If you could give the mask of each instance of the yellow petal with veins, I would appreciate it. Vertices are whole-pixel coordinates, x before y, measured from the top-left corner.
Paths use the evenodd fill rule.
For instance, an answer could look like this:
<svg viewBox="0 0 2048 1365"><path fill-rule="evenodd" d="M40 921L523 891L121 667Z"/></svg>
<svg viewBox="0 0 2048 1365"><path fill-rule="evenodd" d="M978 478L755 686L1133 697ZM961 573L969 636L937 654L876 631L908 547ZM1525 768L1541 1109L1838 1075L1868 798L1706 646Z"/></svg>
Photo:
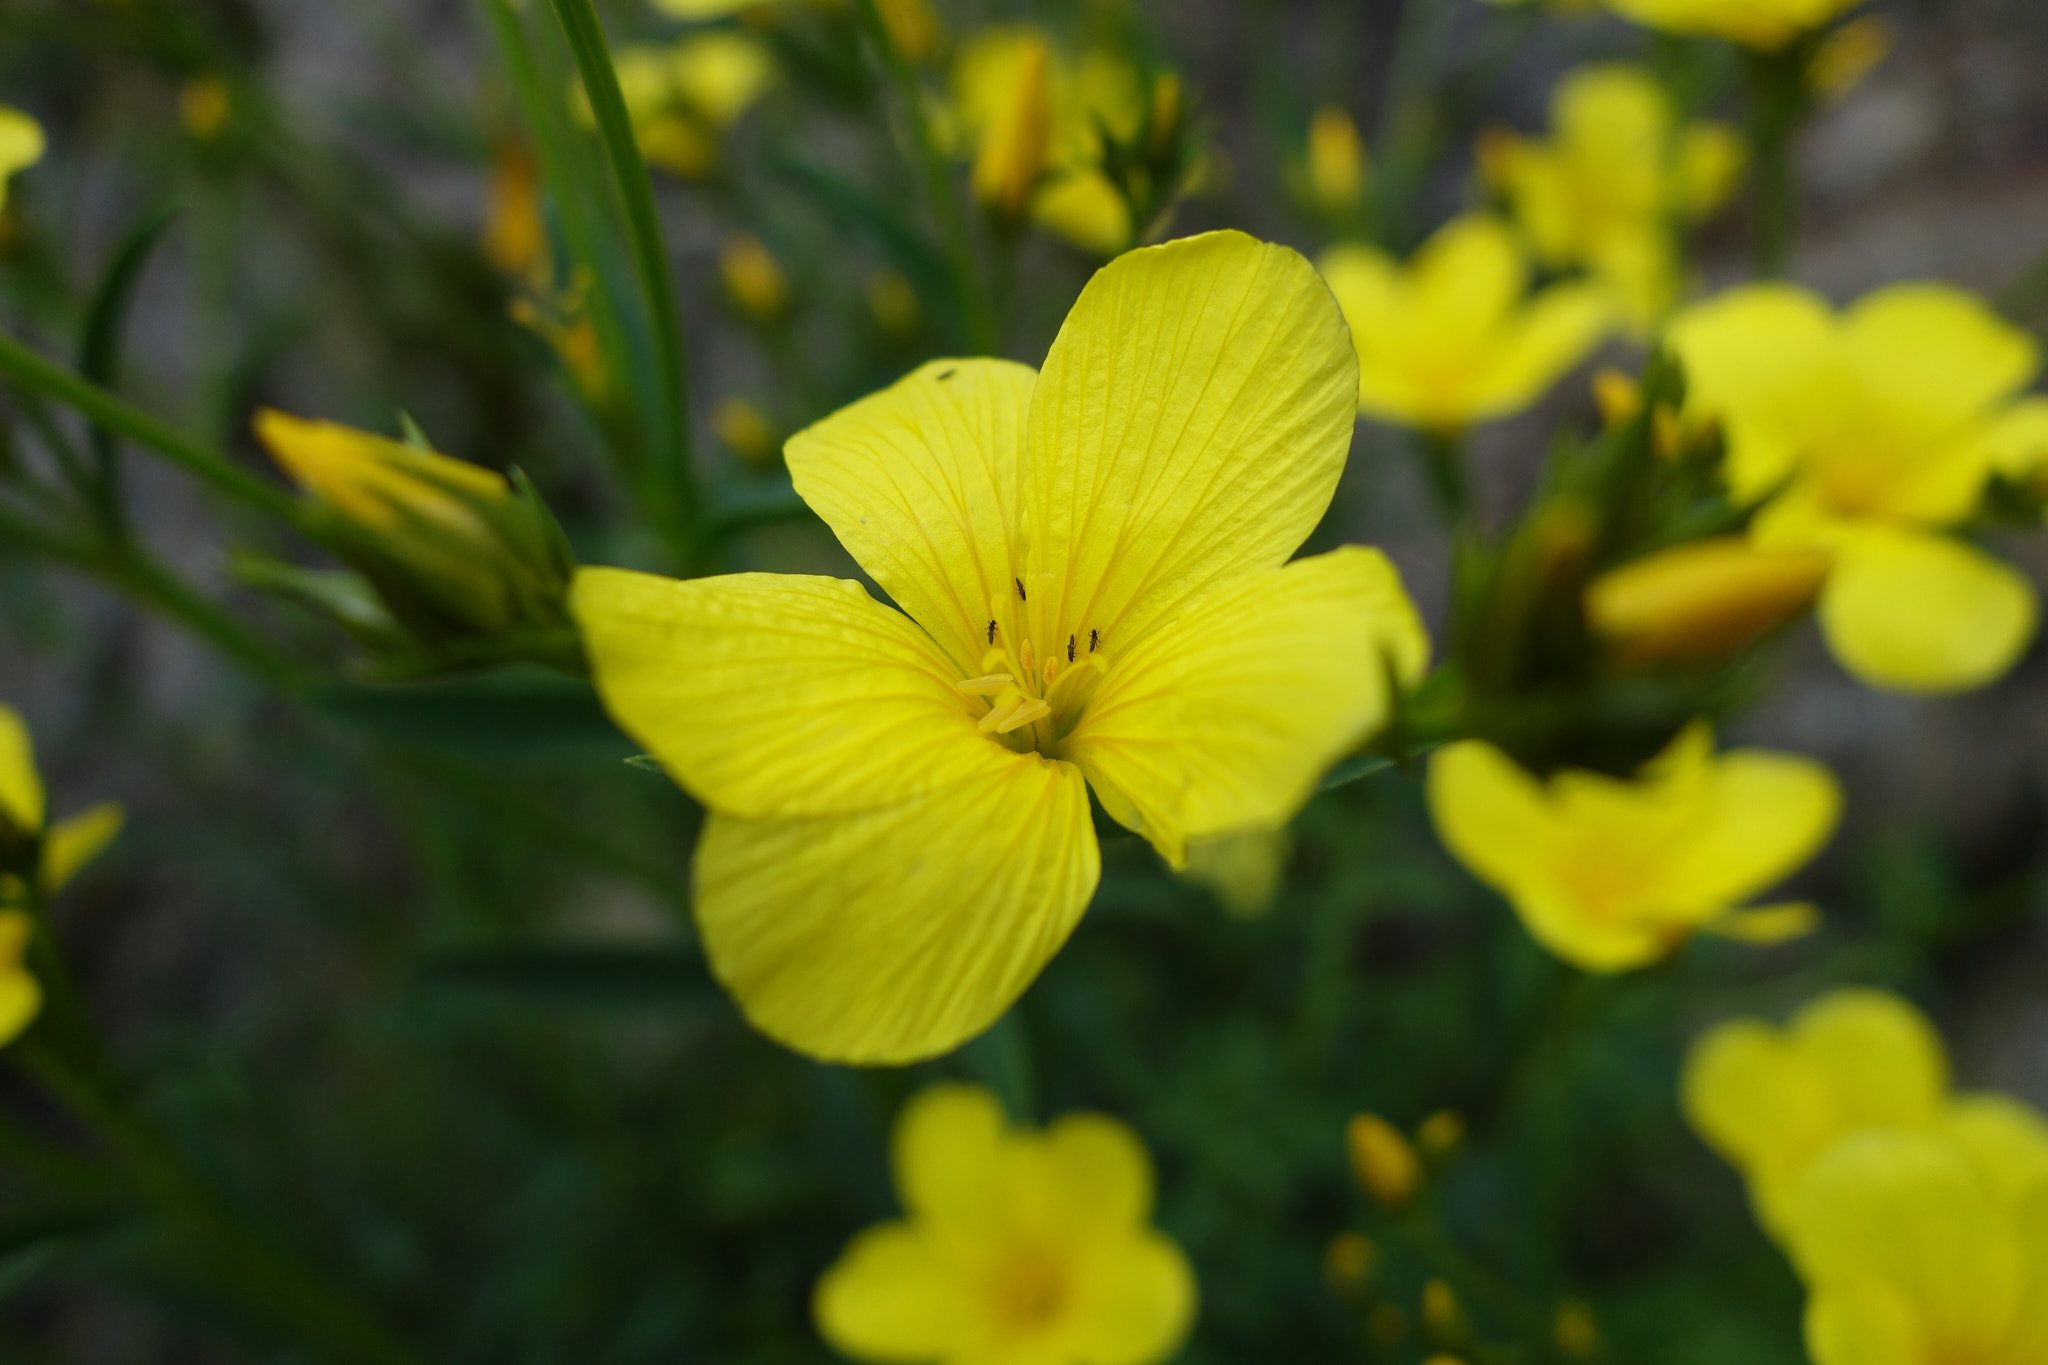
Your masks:
<svg viewBox="0 0 2048 1365"><path fill-rule="evenodd" d="M1348 547L1264 573L1247 575L1207 596L1115 659L1078 725L1060 747L1097 785L1118 792L1123 802L1104 801L1113 816L1138 815L1137 828L1173 866L1183 865L1187 840L1282 824L1298 810L1328 766L1386 723L1394 683L1413 681L1426 666L1429 643L1392 565L1376 550Z"/></svg>
<svg viewBox="0 0 2048 1365"><path fill-rule="evenodd" d="M945 1053L995 1023L1066 940L1094 892L1100 865L1083 782L1075 767L971 738L972 774L895 804L848 815L749 820L713 813L695 856L696 919L712 969L760 1031L816 1058L859 1064L902 1064Z"/></svg>
<svg viewBox="0 0 2048 1365"><path fill-rule="evenodd" d="M32 740L19 712L0 704L0 816L26 836L40 834L45 817L45 792L35 764Z"/></svg>
<svg viewBox="0 0 2048 1365"><path fill-rule="evenodd" d="M1129 649L1203 590L1252 570L1278 567L1306 538L1328 507L1350 446L1357 370L1348 332L1327 288L1298 253L1233 232L1216 232L1127 253L1100 270L1086 286L1052 346L1029 406L1022 536L1029 594L1026 635L1045 644L1096 631L1111 650Z"/></svg>
<svg viewBox="0 0 2048 1365"><path fill-rule="evenodd" d="M785 452L796 490L860 564L900 606L933 634L963 673L979 672L991 600L1011 602L1022 567L1013 561L1010 532L1020 512L1020 463L1025 415L1037 374L1027 366L999 360L931 361L887 389L854 403L790 438Z"/></svg>
<svg viewBox="0 0 2048 1365"><path fill-rule="evenodd" d="M722 813L739 816L800 816L864 810L893 804L981 772L987 756L1006 753L974 733L981 706L957 690L958 673L909 618L872 600L856 582L795 575L745 574L680 581L617 569L584 569L573 582L570 605L584 638L598 692L614 719L696 797Z"/></svg>
<svg viewBox="0 0 2048 1365"><path fill-rule="evenodd" d="M1897 690L1933 694L1968 690L1995 681L2015 663L2035 634L2039 609L2034 587L2017 570L1961 542L1942 536L1905 531L1873 530L1854 535L1843 547L1819 603L1819 619L1830 649L1849 671L1869 683Z"/></svg>

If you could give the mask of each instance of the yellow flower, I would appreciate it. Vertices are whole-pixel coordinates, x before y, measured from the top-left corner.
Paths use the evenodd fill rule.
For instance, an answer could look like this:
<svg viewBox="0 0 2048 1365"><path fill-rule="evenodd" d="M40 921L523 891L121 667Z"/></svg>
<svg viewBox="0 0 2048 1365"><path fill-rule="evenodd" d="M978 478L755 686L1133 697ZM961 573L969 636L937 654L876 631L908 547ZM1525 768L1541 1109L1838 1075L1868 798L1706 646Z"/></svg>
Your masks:
<svg viewBox="0 0 2048 1365"><path fill-rule="evenodd" d="M1761 506L1750 533L1760 546L1818 548L1836 559L1818 606L1822 630L1836 659L1867 683L1905 691L1937 693L1982 685L2005 673L2033 636L2038 612L2034 590L2017 571L1941 532L1974 516L1991 473L2018 436L2042 423L2048 400L2013 401L2041 369L2033 339L1961 291L1938 285L1899 285L1871 294L1838 318L1821 298L1791 286L1755 284L1687 309L1673 321L1668 338L1688 373L1687 419L1718 421L1727 443L1726 480L1737 504Z"/></svg>
<svg viewBox="0 0 2048 1365"><path fill-rule="evenodd" d="M1762 547L1739 535L1682 544L1632 561L1593 580L1584 597L1587 623L1613 646L1618 659L1633 664L1676 662L1703 665L1724 663L1812 604L1827 579L1833 559L1821 551L1798 547Z"/></svg>
<svg viewBox="0 0 2048 1365"><path fill-rule="evenodd" d="M1009 1128L996 1098L978 1087L944 1084L925 1089L904 1108L893 1135L891 1166L906 1218L870 1228L856 1237L816 1286L813 1308L820 1332L835 1349L855 1359L916 1365L1148 1365L1173 1353L1193 1321L1198 1294L1193 1272L1177 1245L1150 1226L1154 1177L1145 1148L1126 1124L1088 1112L1065 1115L1042 1131Z"/></svg>
<svg viewBox="0 0 2048 1365"><path fill-rule="evenodd" d="M652 7L664 16L686 22L698 22L729 17L771 3L771 0L652 0Z"/></svg>
<svg viewBox="0 0 2048 1365"><path fill-rule="evenodd" d="M486 260L501 272L533 285L544 285L553 273L548 234L542 210L539 172L532 153L523 141L513 138L501 142L493 156L488 188L486 217L481 247Z"/></svg>
<svg viewBox="0 0 2048 1365"><path fill-rule="evenodd" d="M308 421L266 408L255 416L255 433L280 467L335 519L332 528L349 560L369 578L395 617L422 636L487 633L561 623L569 568L568 551L550 517L524 485L518 490L498 472L331 422Z"/></svg>
<svg viewBox="0 0 2048 1365"><path fill-rule="evenodd" d="M754 236L742 234L729 239L720 252L720 273L728 296L740 311L757 322L772 322L788 307L790 296L788 281L774 255Z"/></svg>
<svg viewBox="0 0 2048 1365"><path fill-rule="evenodd" d="M1616 973L1662 959L1690 933L1702 929L1752 938L1810 926L1811 912L1776 909L1743 911L1733 907L1793 872L1824 844L1839 819L1840 792L1826 768L1802 758L1743 749L1716 756L1709 727L1695 723L1630 781L1567 768L1541 781L1488 743L1467 740L1441 749L1431 760L1427 798L1439 838L1466 867L1509 899L1531 934L1553 953L1587 971Z"/></svg>
<svg viewBox="0 0 2048 1365"><path fill-rule="evenodd" d="M1314 205L1326 213L1339 214L1355 209L1363 200L1368 178L1368 155L1356 124L1349 113L1336 105L1319 106L1310 120L1307 142L1307 180Z"/></svg>
<svg viewBox="0 0 2048 1365"><path fill-rule="evenodd" d="M1848 1136L1814 1160L1790 1198L1785 1225L1786 1246L1809 1291L1805 1337L1815 1365L2038 1365L2048 1358L2048 1123L2022 1106L2011 1101L1967 1132L1944 1134L1878 1128Z"/></svg>
<svg viewBox="0 0 2048 1365"><path fill-rule="evenodd" d="M784 451L798 492L902 611L876 604L856 582L759 573L677 582L610 569L581 572L572 593L600 694L619 723L712 811L695 859L696 917L712 966L759 1028L804 1052L841 1061L900 1062L944 1052L994 1022L1068 936L1095 889L1099 862L1083 778L1111 815L1179 866L1190 841L1286 823L1331 763L1384 724L1391 676L1410 681L1426 666L1427 639L1393 569L1377 551L1352 546L1281 567L1326 511L1349 447L1354 360L1341 318L1308 264L1293 252L1225 231L1127 254L1094 275L1038 372L1004 360L940 360L791 438Z"/></svg>
<svg viewBox="0 0 2048 1365"><path fill-rule="evenodd" d="M6 206L8 184L13 176L40 161L46 149L45 134L40 124L29 115L11 107L0 105L0 210Z"/></svg>
<svg viewBox="0 0 2048 1365"><path fill-rule="evenodd" d="M775 427L759 409L744 400L727 396L714 407L711 421L714 432L725 445L743 458L754 463L767 463L779 453L780 441Z"/></svg>
<svg viewBox="0 0 2048 1365"><path fill-rule="evenodd" d="M1020 25L984 29L964 43L954 65L952 116L973 160L975 191L988 204L1007 214L1027 212L1042 227L1083 250L1108 257L1128 246L1134 229L1124 197L1102 171L1104 134L1124 142L1135 137L1145 119L1146 100L1138 71L1120 56L1097 48L1076 57L1060 51L1042 30Z"/></svg>
<svg viewBox="0 0 2048 1365"><path fill-rule="evenodd" d="M744 33L716 30L694 34L669 45L627 44L613 51L614 67L640 150L649 163L685 179L708 175L718 161L718 136L733 125L774 83L776 72L770 49L759 39ZM573 89L572 110L586 126L594 122L587 96L579 84Z"/></svg>
<svg viewBox="0 0 2048 1365"><path fill-rule="evenodd" d="M1578 68L1562 81L1551 104L1552 136L1545 142L1499 132L1482 143L1481 168L1506 200L1540 262L1553 271L1582 266L1610 289L1628 330L1646 337L1677 299L1680 287L1677 225L1709 216L1731 197L1745 155L1735 131L1717 122L1680 126L1668 97L1650 70L1635 65L1613 64Z"/></svg>
<svg viewBox="0 0 2048 1365"><path fill-rule="evenodd" d="M1826 99L1839 99L1859 85L1868 74L1889 57L1896 42L1891 26L1881 17L1869 16L1844 25L1829 36L1814 54L1807 72L1807 82Z"/></svg>
<svg viewBox="0 0 2048 1365"><path fill-rule="evenodd" d="M863 291L868 307L878 326L892 338L902 338L914 333L920 324L921 316L916 293L909 281L900 271L892 267L878 267L868 276Z"/></svg>
<svg viewBox="0 0 2048 1365"><path fill-rule="evenodd" d="M1940 1119L1947 1101L1949 1067L1941 1040L1927 1020L1905 1000L1882 991L1840 990L1806 1005L1783 1030L1760 1019L1743 1018L1718 1025L1693 1045L1686 1062L1681 1092L1688 1121L1701 1136L1744 1175L1763 1223L1771 1229L1781 1228L1790 1193L1812 1159L1846 1134L1869 1127L1931 1127Z"/></svg>
<svg viewBox="0 0 2048 1365"><path fill-rule="evenodd" d="M1672 33L1721 37L1767 51L1780 50L1805 33L1822 27L1863 0L1606 0L1612 10L1640 24Z"/></svg>
<svg viewBox="0 0 2048 1365"><path fill-rule="evenodd" d="M1358 410L1382 421L1451 433L1526 408L1591 352L1609 325L1610 311L1599 290L1590 285L1558 285L1525 300L1529 269L1511 233L1495 219L1476 215L1455 220L1427 242L1405 268L1375 248L1346 244L1326 251L1318 264L1351 327L1359 362Z"/></svg>
<svg viewBox="0 0 2048 1365"><path fill-rule="evenodd" d="M876 0L877 12L893 45L906 60L915 65L925 65L939 54L944 36L939 20L926 0Z"/></svg>
<svg viewBox="0 0 2048 1365"><path fill-rule="evenodd" d="M220 77L208 75L189 80L180 88L178 104L180 121L191 136L200 141L210 141L226 127L232 114L232 102L228 86Z"/></svg>

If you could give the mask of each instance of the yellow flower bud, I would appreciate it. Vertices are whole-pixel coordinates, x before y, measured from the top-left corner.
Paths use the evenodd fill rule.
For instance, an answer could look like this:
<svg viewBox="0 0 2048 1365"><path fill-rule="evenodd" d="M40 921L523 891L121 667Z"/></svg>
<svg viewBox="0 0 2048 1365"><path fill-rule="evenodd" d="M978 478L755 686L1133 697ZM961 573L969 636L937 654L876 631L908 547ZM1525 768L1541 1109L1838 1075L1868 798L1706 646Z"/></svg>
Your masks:
<svg viewBox="0 0 2048 1365"><path fill-rule="evenodd" d="M217 136L228 124L232 111L230 92L224 81L216 76L203 76L187 81L179 92L178 105L180 121L190 135L200 141L208 141Z"/></svg>
<svg viewBox="0 0 2048 1365"><path fill-rule="evenodd" d="M752 463L767 463L780 452L780 439L774 427L758 409L741 399L729 397L719 401L712 413L712 427L719 440L735 453Z"/></svg>
<svg viewBox="0 0 2048 1365"><path fill-rule="evenodd" d="M1416 1144L1424 1155L1433 1160L1441 1160L1455 1151L1463 1144L1466 1130L1463 1119L1455 1111L1443 1110L1432 1115L1419 1126L1415 1133Z"/></svg>
<svg viewBox="0 0 2048 1365"><path fill-rule="evenodd" d="M1596 579L1586 591L1585 606L1588 624L1614 647L1617 657L1632 664L1665 663L1714 664L1732 657L1814 603L1833 563L1826 552L1802 547L1760 548L1744 537L1721 537L1678 546L1629 563Z"/></svg>
<svg viewBox="0 0 2048 1365"><path fill-rule="evenodd" d="M1602 367L1592 377L1591 386L1594 399L1605 424L1610 427L1621 426L1633 420L1641 412L1643 401L1642 387L1635 377L1612 367Z"/></svg>
<svg viewBox="0 0 2048 1365"><path fill-rule="evenodd" d="M720 254L720 271L728 297L742 313L759 323L773 322L786 311L790 297L789 286L780 265L763 243L751 235L740 235L729 240Z"/></svg>
<svg viewBox="0 0 2048 1365"><path fill-rule="evenodd" d="M1009 84L984 135L972 169L971 183L977 199L994 211L1009 218L1020 216L1044 170L1052 130L1048 86L1050 53L1044 40L1033 35L1021 41Z"/></svg>
<svg viewBox="0 0 2048 1365"><path fill-rule="evenodd" d="M1829 36L1814 54L1807 69L1807 79L1812 88L1826 99L1838 99L1846 95L1890 55L1896 42L1891 27L1881 17L1869 16L1848 23Z"/></svg>
<svg viewBox="0 0 2048 1365"><path fill-rule="evenodd" d="M924 65L936 57L942 44L943 34L939 21L926 0L877 0L877 11L892 44L905 60L915 65Z"/></svg>
<svg viewBox="0 0 2048 1365"><path fill-rule="evenodd" d="M486 219L480 247L487 261L506 274L533 282L545 281L551 273L547 232L541 208L539 174L533 157L525 143L515 138L502 141L493 156L489 181Z"/></svg>
<svg viewBox="0 0 2048 1365"><path fill-rule="evenodd" d="M1559 1305L1554 1319L1553 1337L1558 1350L1567 1356L1577 1359L1589 1359L1598 1352L1602 1343L1602 1337L1590 1306L1578 1299L1569 1299Z"/></svg>
<svg viewBox="0 0 2048 1365"><path fill-rule="evenodd" d="M1368 169L1367 154L1356 123L1348 112L1330 104L1317 108L1309 124L1307 165L1309 185L1315 205L1327 213L1341 213L1355 208L1365 195Z"/></svg>
<svg viewBox="0 0 2048 1365"><path fill-rule="evenodd" d="M8 182L15 174L37 163L46 151L46 138L41 125L32 117L15 109L0 104L0 209L6 206Z"/></svg>
<svg viewBox="0 0 2048 1365"><path fill-rule="evenodd" d="M1421 1315L1424 1332L1435 1346L1453 1349L1464 1344L1469 1330L1463 1307L1451 1286L1441 1278L1432 1278L1424 1286Z"/></svg>
<svg viewBox="0 0 2048 1365"><path fill-rule="evenodd" d="M1346 1231L1333 1236L1326 1249L1324 1263L1326 1279L1334 1291L1343 1296L1355 1296L1371 1277L1378 1264L1380 1252L1376 1243L1361 1233Z"/></svg>
<svg viewBox="0 0 2048 1365"><path fill-rule="evenodd" d="M873 272L864 285L864 295L870 311L883 331L893 337L905 337L914 332L920 323L920 313L916 293L907 278L893 267L882 267Z"/></svg>
<svg viewBox="0 0 2048 1365"><path fill-rule="evenodd" d="M1347 1146L1354 1175L1359 1184L1386 1210L1398 1210L1410 1200L1421 1181L1422 1169L1415 1151L1400 1131L1375 1114L1365 1113L1354 1117L1346 1130Z"/></svg>

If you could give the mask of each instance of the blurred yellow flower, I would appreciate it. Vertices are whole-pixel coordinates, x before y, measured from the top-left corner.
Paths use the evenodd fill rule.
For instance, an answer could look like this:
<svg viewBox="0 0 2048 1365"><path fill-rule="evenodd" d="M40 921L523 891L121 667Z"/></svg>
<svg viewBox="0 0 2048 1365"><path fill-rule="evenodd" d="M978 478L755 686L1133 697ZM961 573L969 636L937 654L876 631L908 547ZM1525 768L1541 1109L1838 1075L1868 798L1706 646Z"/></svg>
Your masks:
<svg viewBox="0 0 2048 1365"><path fill-rule="evenodd" d="M492 632L561 621L569 554L547 514L498 472L335 423L302 419L266 408L255 416L255 433L281 469L336 519L334 528L352 552L350 556L400 618L415 626L429 618L459 632Z"/></svg>
<svg viewBox="0 0 2048 1365"><path fill-rule="evenodd" d="M1735 1019L1716 1026L1694 1044L1686 1060L1681 1091L1687 1120L1703 1139L1745 1176L1762 1223L1772 1231L1783 1228L1790 1195L1812 1159L1842 1137L1865 1127L1934 1128L1948 1105L1949 1067L1943 1044L1930 1023L1907 1000L1883 991L1845 988L1807 1004L1782 1029L1758 1018Z"/></svg>
<svg viewBox="0 0 2048 1365"><path fill-rule="evenodd" d="M1314 112L1308 129L1306 169L1310 197L1317 208L1328 214L1342 214L1357 208L1363 201L1368 183L1369 157L1355 121L1346 109L1326 104Z"/></svg>
<svg viewBox="0 0 2048 1365"><path fill-rule="evenodd" d="M1510 231L1495 218L1475 215L1454 220L1423 246L1406 268L1375 248L1347 243L1330 248L1319 260L1321 270L1351 327L1360 367L1359 411L1386 422L1449 433L1527 408L1591 352L1611 323L1611 310L1598 287L1583 284L1554 286L1526 299L1529 266Z"/></svg>
<svg viewBox="0 0 2048 1365"><path fill-rule="evenodd" d="M1689 308L1674 319L1668 338L1688 373L1687 419L1718 421L1727 443L1726 482L1738 505L1761 505L1750 532L1760 546L1818 548L1836 560L1818 604L1822 628L1833 654L1854 674L1873 685L1924 693L1956 691L1993 681L2010 667L2033 636L2039 611L2034 590L2018 571L1941 532L1975 515L1991 473L2020 434L2040 425L2048 400L2014 401L2040 371L2040 351L2030 336L1963 291L1937 285L1899 285L1872 293L1838 318L1821 298L1790 285L1752 285Z"/></svg>
<svg viewBox="0 0 2048 1365"><path fill-rule="evenodd" d="M34 919L20 910L0 910L0 1047L12 1042L22 1034L40 1013L43 1002L42 987L26 963L26 955L35 934Z"/></svg>
<svg viewBox="0 0 2048 1365"><path fill-rule="evenodd" d="M1629 780L1567 768L1541 781L1484 741L1461 741L1435 753L1426 789L1438 837L1469 870L1507 897L1532 935L1555 955L1587 971L1612 973L1661 960L1694 931L1731 932L1754 939L1759 928L1796 931L1811 925L1811 914L1734 908L1797 869L1824 845L1839 819L1840 792L1826 768L1803 758L1746 749L1715 755L1711 729L1697 722Z"/></svg>
<svg viewBox="0 0 2048 1365"><path fill-rule="evenodd" d="M54 896L113 841L124 823L124 813L119 803L102 802L46 828L46 794L35 762L31 737L18 711L0 703L0 870L0 901L19 901L28 889L23 880L33 875L40 896Z"/></svg>
<svg viewBox="0 0 2048 1365"><path fill-rule="evenodd" d="M735 453L753 463L768 463L779 453L780 439L775 427L759 409L744 400L729 397L719 401L712 413L712 427L719 440Z"/></svg>
<svg viewBox="0 0 2048 1365"><path fill-rule="evenodd" d="M1019 25L983 29L963 43L954 66L952 118L974 164L974 188L985 203L1005 214L1027 213L1045 229L1085 251L1108 257L1128 246L1134 229L1124 197L1102 171L1104 136L1132 140L1145 122L1146 96L1137 68L1113 53L1095 48L1076 57L1060 51L1042 30Z"/></svg>
<svg viewBox="0 0 2048 1365"><path fill-rule="evenodd" d="M713 30L694 34L667 45L626 44L613 51L614 67L642 155L651 164L685 179L703 178L717 166L719 137L774 84L777 69L765 42L747 33ZM573 90L572 109L586 126L594 120L587 97L579 83Z"/></svg>
<svg viewBox="0 0 2048 1365"><path fill-rule="evenodd" d="M1377 1114L1363 1113L1353 1116L1346 1128L1346 1147L1354 1179L1384 1209L1397 1212L1411 1200L1422 1181L1423 1168L1414 1148L1399 1130Z"/></svg>
<svg viewBox="0 0 2048 1365"><path fill-rule="evenodd" d="M1427 639L1391 565L1375 551L1352 546L1281 567L1326 511L1349 447L1354 362L1341 317L1307 263L1292 252L1225 231L1127 254L1096 273L1067 318L1040 373L998 360L939 360L791 438L784 451L798 492L903 611L880 606L856 582L760 573L677 582L605 568L579 574L573 600L600 693L616 720L712 811L695 861L696 917L713 969L759 1028L808 1054L846 1061L899 1062L942 1053L993 1023L1067 937L1094 892L1099 862L1083 778L1109 813L1179 867L1189 841L1286 823L1331 764L1385 722L1391 679L1412 680L1426 664Z"/></svg>
<svg viewBox="0 0 2048 1365"><path fill-rule="evenodd" d="M1783 48L1803 34L1822 27L1864 0L1606 0L1612 10L1640 24L1672 33L1721 37L1769 52Z"/></svg>
<svg viewBox="0 0 2048 1365"><path fill-rule="evenodd" d="M46 149L46 139L41 125L32 117L14 108L0 105L0 210L6 206L8 185L12 177L41 160Z"/></svg>
<svg viewBox="0 0 2048 1365"><path fill-rule="evenodd" d="M1805 1337L1815 1365L2038 1365L2048 1358L2048 1122L2009 1101L1996 1119L1972 1132L1951 1135L1877 1128L1846 1137L1815 1159L1789 1198L1784 1231L1787 1248L1809 1291Z"/></svg>
<svg viewBox="0 0 2048 1365"><path fill-rule="evenodd" d="M1326 1246L1324 1260L1325 1277L1331 1288L1339 1294L1349 1296L1357 1294L1369 1281L1380 1260L1380 1249L1372 1239L1354 1230L1335 1234Z"/></svg>
<svg viewBox="0 0 2048 1365"><path fill-rule="evenodd" d="M1828 554L1811 548L1759 546L1744 536L1726 536L1681 544L1632 561L1595 579L1585 591L1586 622L1613 647L1616 657L1629 664L1681 663L1709 666L1727 661L1814 603L1834 563Z"/></svg>
<svg viewBox="0 0 2048 1365"><path fill-rule="evenodd" d="M486 217L480 246L486 260L500 271L528 285L537 287L545 284L553 274L549 240L542 210L540 176L533 156L525 141L510 137L499 144L492 157L487 192Z"/></svg>
<svg viewBox="0 0 2048 1365"><path fill-rule="evenodd" d="M200 141L210 141L227 126L233 111L229 88L222 78L209 75L188 80L180 89L178 103L180 121L191 136Z"/></svg>
<svg viewBox="0 0 2048 1365"><path fill-rule="evenodd" d="M922 321L916 291L900 270L885 266L877 269L868 276L863 288L863 294L872 315L882 331L892 337L903 338L915 332Z"/></svg>
<svg viewBox="0 0 2048 1365"><path fill-rule="evenodd" d="M651 0L652 6L657 12L667 17L686 22L699 22L729 17L773 2L773 0Z"/></svg>
<svg viewBox="0 0 2048 1365"><path fill-rule="evenodd" d="M1839 99L1857 87L1867 75L1889 57L1896 43L1891 26L1881 17L1869 16L1844 25L1829 36L1814 54L1807 72L1808 83L1826 99Z"/></svg>
<svg viewBox="0 0 2048 1365"><path fill-rule="evenodd" d="M778 261L759 239L746 233L730 238L721 250L719 260L721 277L728 297L741 313L757 322L767 323L778 319L787 309L790 299L789 285Z"/></svg>
<svg viewBox="0 0 2048 1365"><path fill-rule="evenodd" d="M1180 1248L1150 1226L1154 1177L1146 1150L1128 1126L1100 1114L1068 1114L1041 1131L1009 1128L999 1103L985 1089L939 1084L916 1095L899 1117L892 1143L894 1179L906 1218L870 1228L852 1241L815 1287L814 1314L820 1332L833 1348L855 1359L908 1365L1149 1365L1174 1353L1194 1319L1198 1285Z"/></svg>
<svg viewBox="0 0 2048 1365"><path fill-rule="evenodd" d="M926 0L876 0L877 12L892 44L905 59L915 65L926 65L939 55L944 39L944 32L936 15Z"/></svg>
<svg viewBox="0 0 2048 1365"><path fill-rule="evenodd" d="M1628 63L1581 67L1565 77L1552 100L1550 140L1535 140L1502 130L1482 141L1480 166L1489 182L1502 194L1540 263L1552 270L1584 268L1611 291L1626 328L1638 338L1646 337L1676 302L1681 288L1678 227L1707 216L1728 202L1746 156L1741 138L1723 123L1680 124L1664 89L1648 69Z"/></svg>
<svg viewBox="0 0 2048 1365"><path fill-rule="evenodd" d="M1590 1305L1579 1299L1569 1299L1560 1304L1553 1318L1552 1339L1559 1352L1571 1359L1593 1359L1602 1351L1604 1337Z"/></svg>
<svg viewBox="0 0 2048 1365"><path fill-rule="evenodd" d="M1292 849L1292 840L1284 828L1250 830L1189 844L1186 865L1180 876L1208 889L1228 913L1243 918L1254 918L1271 910L1283 880L1286 861Z"/></svg>

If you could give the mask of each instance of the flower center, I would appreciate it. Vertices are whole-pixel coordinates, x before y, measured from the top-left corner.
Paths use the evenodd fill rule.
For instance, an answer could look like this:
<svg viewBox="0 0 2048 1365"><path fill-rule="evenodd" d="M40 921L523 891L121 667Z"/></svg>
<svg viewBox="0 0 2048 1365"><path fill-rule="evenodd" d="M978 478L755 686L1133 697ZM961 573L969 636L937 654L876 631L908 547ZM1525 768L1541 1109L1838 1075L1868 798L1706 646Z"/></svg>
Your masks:
<svg viewBox="0 0 2048 1365"><path fill-rule="evenodd" d="M995 1319L1011 1339L1032 1337L1052 1327L1065 1314L1070 1298L1070 1278L1060 1260L1041 1251L1019 1251L1003 1259L990 1284Z"/></svg>
<svg viewBox="0 0 2048 1365"><path fill-rule="evenodd" d="M1050 649L1043 649L1030 637L1007 639L1004 622L991 618L988 634L989 647L981 662L981 674L954 684L962 693L987 698L988 709L977 728L1020 752L1036 751L1051 754L1061 739L1070 732L1103 674L1106 661L1099 631L1072 632Z"/></svg>

